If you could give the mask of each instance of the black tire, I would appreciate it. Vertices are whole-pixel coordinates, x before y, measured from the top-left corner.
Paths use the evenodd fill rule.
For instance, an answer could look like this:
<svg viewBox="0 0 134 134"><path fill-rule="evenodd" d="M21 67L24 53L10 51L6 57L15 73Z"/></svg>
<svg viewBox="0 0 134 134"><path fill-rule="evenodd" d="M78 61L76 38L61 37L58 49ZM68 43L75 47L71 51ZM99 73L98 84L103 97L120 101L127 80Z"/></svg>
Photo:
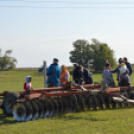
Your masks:
<svg viewBox="0 0 134 134"><path fill-rule="evenodd" d="M38 118L43 118L44 112L44 107L42 103L41 104L40 100L36 100L35 102L37 103L39 109L38 114Z"/></svg>
<svg viewBox="0 0 134 134"><path fill-rule="evenodd" d="M29 121L32 117L33 110L31 105L30 102L24 101L26 102L23 102L24 105L26 109L26 115L24 119L24 121Z"/></svg>
<svg viewBox="0 0 134 134"><path fill-rule="evenodd" d="M12 115L13 107L17 102L16 101L19 97L20 96L19 93L15 92L10 92L12 93L8 93L4 98L3 102L3 106L4 114L6 114L8 116L12 116L13 114Z"/></svg>
<svg viewBox="0 0 134 134"><path fill-rule="evenodd" d="M31 105L33 110L32 115L32 120L34 120L38 118L38 114L39 110L37 103L33 100L32 102L31 100Z"/></svg>

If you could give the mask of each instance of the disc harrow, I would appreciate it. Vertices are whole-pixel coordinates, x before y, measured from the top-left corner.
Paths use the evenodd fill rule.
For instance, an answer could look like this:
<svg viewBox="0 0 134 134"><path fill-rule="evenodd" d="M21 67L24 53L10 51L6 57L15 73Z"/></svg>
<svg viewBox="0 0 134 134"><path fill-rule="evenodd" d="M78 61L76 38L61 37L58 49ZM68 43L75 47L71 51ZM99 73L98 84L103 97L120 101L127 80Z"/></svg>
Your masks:
<svg viewBox="0 0 134 134"><path fill-rule="evenodd" d="M66 83L64 88L60 87L47 88L37 89L31 91L27 95L24 91L18 92L9 92L7 91L1 94L0 95L1 96L3 96L3 101L1 105L1 107L6 115L8 116L12 116L18 121L24 121L35 120L41 118L45 118L49 117L56 116L63 114L75 112L79 110L83 110L86 108L89 110L107 109L124 108L130 107L134 107L134 92L133 94L134 87L117 87L109 88L104 91L101 90L101 86L100 84L96 84L84 85L82 86L67 82L69 83Z"/></svg>

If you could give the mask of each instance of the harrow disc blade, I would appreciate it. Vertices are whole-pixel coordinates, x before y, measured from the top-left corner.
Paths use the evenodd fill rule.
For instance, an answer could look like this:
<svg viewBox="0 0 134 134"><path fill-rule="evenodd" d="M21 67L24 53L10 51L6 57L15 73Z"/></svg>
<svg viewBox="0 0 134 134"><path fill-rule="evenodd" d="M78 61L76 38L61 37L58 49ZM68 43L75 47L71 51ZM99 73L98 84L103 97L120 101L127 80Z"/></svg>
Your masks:
<svg viewBox="0 0 134 134"><path fill-rule="evenodd" d="M64 108L62 99L58 97L56 99L59 107L58 108L58 114L63 114L63 108Z"/></svg>
<svg viewBox="0 0 134 134"><path fill-rule="evenodd" d="M47 117L52 117L50 116L54 115L55 111L55 109L54 105L50 99L46 99L45 101L47 101L49 108L49 113Z"/></svg>
<svg viewBox="0 0 134 134"><path fill-rule="evenodd" d="M104 99L105 105L107 109L110 109L110 98L108 97L104 97Z"/></svg>
<svg viewBox="0 0 134 134"><path fill-rule="evenodd" d="M54 114L52 115L57 115L58 113L58 108L59 108L57 100L54 98L51 100L54 106Z"/></svg>
<svg viewBox="0 0 134 134"><path fill-rule="evenodd" d="M104 109L104 100L103 96L99 95L100 96L97 96L99 103L99 107L100 109Z"/></svg>
<svg viewBox="0 0 134 134"><path fill-rule="evenodd" d="M26 110L25 106L21 103L17 103L13 108L13 114L14 118L18 121L23 121L26 115Z"/></svg>
<svg viewBox="0 0 134 134"><path fill-rule="evenodd" d="M43 118L44 114L44 107L42 103L41 104L40 100L36 100L36 102L38 106L39 111L38 112L38 118Z"/></svg>
<svg viewBox="0 0 134 134"><path fill-rule="evenodd" d="M29 121L32 117L32 112L33 112L31 104L29 102L25 102L23 103L26 109L26 115L23 121Z"/></svg>
<svg viewBox="0 0 134 134"><path fill-rule="evenodd" d="M71 100L73 105L71 109L72 112L76 112L77 106L77 99L75 95L74 96L70 96L70 100Z"/></svg>
<svg viewBox="0 0 134 134"><path fill-rule="evenodd" d="M38 113L39 109L37 103L34 101L31 102L31 103L33 111L32 114L32 118L30 119L35 120L38 118Z"/></svg>
<svg viewBox="0 0 134 134"><path fill-rule="evenodd" d="M84 108L84 104L83 97L80 95L76 96L77 98L77 102L80 107L80 108L83 112Z"/></svg>
<svg viewBox="0 0 134 134"><path fill-rule="evenodd" d="M66 98L64 97L62 97L63 105L63 113L68 113L69 111L69 105Z"/></svg>
<svg viewBox="0 0 134 134"><path fill-rule="evenodd" d="M49 106L46 100L41 100L41 101L44 106L44 111L43 118L46 118L49 114Z"/></svg>

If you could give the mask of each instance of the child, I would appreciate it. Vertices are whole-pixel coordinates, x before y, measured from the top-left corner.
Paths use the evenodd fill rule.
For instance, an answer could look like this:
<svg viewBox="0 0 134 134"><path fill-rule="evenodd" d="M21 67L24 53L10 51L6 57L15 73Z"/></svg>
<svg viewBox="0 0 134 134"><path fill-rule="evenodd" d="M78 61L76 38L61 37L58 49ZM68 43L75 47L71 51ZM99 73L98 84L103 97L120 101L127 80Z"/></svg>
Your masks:
<svg viewBox="0 0 134 134"><path fill-rule="evenodd" d="M27 76L25 77L24 90L26 92L31 92L29 91L34 89L33 88L31 82L31 76Z"/></svg>
<svg viewBox="0 0 134 134"><path fill-rule="evenodd" d="M120 65L119 72L119 82L121 82L121 77L127 77L128 81L128 83L131 83L130 78L131 77L127 74L124 76L122 76L127 70L126 64L125 63L121 63Z"/></svg>

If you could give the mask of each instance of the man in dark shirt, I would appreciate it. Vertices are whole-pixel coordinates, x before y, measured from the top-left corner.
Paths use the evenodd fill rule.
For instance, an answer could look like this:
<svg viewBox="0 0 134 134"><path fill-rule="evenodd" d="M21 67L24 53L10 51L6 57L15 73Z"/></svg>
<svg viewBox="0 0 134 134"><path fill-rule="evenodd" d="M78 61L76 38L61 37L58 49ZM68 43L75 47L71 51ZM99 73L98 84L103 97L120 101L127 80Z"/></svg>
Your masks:
<svg viewBox="0 0 134 134"><path fill-rule="evenodd" d="M78 84L82 85L83 83L83 71L81 67L79 66L77 65L79 64L74 64L73 76L73 80L74 80L76 84Z"/></svg>
<svg viewBox="0 0 134 134"><path fill-rule="evenodd" d="M132 68L131 64L129 63L127 58L125 57L124 56L124 61L127 67L129 76L131 76L133 71Z"/></svg>

